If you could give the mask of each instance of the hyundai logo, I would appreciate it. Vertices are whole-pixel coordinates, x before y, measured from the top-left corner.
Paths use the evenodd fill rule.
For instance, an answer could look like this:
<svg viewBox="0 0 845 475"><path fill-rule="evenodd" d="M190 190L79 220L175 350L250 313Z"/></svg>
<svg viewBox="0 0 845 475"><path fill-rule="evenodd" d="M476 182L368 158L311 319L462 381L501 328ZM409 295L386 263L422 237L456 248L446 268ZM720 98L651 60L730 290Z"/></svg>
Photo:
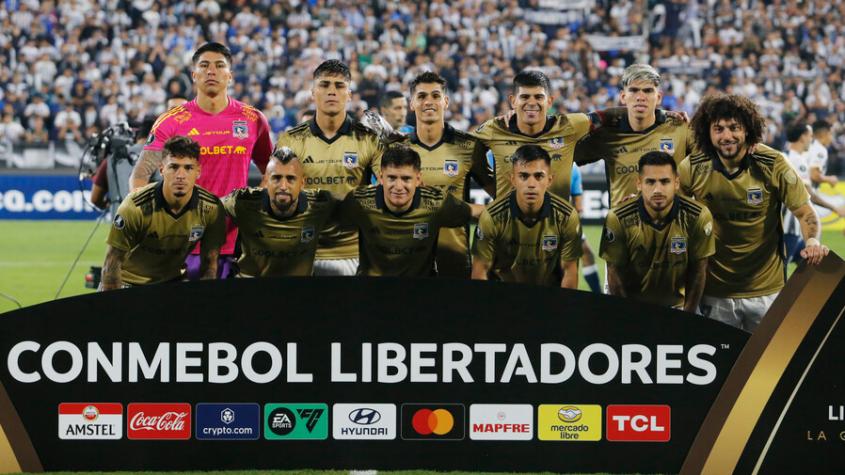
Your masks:
<svg viewBox="0 0 845 475"><path fill-rule="evenodd" d="M360 408L350 412L349 417L350 421L356 424L363 425L369 425L377 423L381 418L381 414L377 411L373 409L369 408Z"/></svg>

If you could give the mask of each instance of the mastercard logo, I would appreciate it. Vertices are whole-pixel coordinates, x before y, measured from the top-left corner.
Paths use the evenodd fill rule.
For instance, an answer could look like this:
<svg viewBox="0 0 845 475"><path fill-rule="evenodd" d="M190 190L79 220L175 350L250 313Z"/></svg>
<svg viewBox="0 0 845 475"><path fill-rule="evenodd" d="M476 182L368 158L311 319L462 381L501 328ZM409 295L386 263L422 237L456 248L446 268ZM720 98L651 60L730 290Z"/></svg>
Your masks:
<svg viewBox="0 0 845 475"><path fill-rule="evenodd" d="M454 417L450 411L441 408L432 410L425 408L416 411L412 417L412 427L417 434L424 435L443 435L447 434L454 428L455 422Z"/></svg>

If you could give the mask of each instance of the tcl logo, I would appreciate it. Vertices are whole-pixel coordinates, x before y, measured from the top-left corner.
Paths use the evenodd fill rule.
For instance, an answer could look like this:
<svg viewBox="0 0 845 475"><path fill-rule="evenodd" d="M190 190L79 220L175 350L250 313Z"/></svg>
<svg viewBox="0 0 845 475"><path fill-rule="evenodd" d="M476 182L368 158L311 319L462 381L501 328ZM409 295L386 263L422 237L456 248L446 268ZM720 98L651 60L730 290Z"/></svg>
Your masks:
<svg viewBox="0 0 845 475"><path fill-rule="evenodd" d="M670 441L671 409L669 405L608 405L606 412L606 422L607 441L629 441L666 442Z"/></svg>
<svg viewBox="0 0 845 475"><path fill-rule="evenodd" d="M191 405L186 403L130 403L127 408L127 418L128 424L127 437L131 440L186 440L191 438Z"/></svg>

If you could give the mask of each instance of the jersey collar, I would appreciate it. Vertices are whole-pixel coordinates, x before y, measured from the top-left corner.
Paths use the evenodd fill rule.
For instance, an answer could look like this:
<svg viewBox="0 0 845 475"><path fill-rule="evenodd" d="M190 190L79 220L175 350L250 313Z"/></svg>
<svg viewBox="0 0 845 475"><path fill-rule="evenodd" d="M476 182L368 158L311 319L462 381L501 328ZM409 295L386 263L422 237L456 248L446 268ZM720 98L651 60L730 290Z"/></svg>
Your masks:
<svg viewBox="0 0 845 475"><path fill-rule="evenodd" d="M166 201L163 192L163 181L159 181L155 188L154 194L157 207L161 209L175 219L178 219L187 212L197 208L199 198L199 194L196 185L193 188L191 197L185 207L182 208L179 213L175 214L172 211Z"/></svg>
<svg viewBox="0 0 845 475"><path fill-rule="evenodd" d="M402 213L393 213L386 205L384 197L384 189L382 185L376 185L376 194L375 198L377 207L385 213L398 217L402 216L418 208L420 204L421 197L420 192L420 187L417 187L410 208Z"/></svg>
<svg viewBox="0 0 845 475"><path fill-rule="evenodd" d="M712 165L714 170L719 172L723 175L729 180L732 180L738 176L747 169L750 163L749 155L747 152L740 162L740 165L737 171L731 174L727 171L717 153L712 158Z"/></svg>
<svg viewBox="0 0 845 475"><path fill-rule="evenodd" d="M344 135L351 135L352 131L352 122L348 115L346 115L343 123L335 136L330 139L326 138L323 132L316 123L316 117L310 120L309 123L310 130L313 135L330 144L334 142Z"/></svg>
<svg viewBox="0 0 845 475"><path fill-rule="evenodd" d="M673 200L672 207L662 225L658 226L652 221L651 217L646 210L642 195L637 200L639 213L641 220L656 229L661 230L668 226L677 216L680 208L679 201L679 197L676 195Z"/></svg>
<svg viewBox="0 0 845 475"><path fill-rule="evenodd" d="M410 133L410 142L423 148L429 151L435 150L444 143L450 143L453 141L454 133L454 129L446 122L441 139L437 143L430 147L422 143L419 139L415 130Z"/></svg>
<svg viewBox="0 0 845 475"><path fill-rule="evenodd" d="M508 128L510 132L523 136L531 138L536 138L548 133L555 124L557 118L553 116L547 116L545 125L542 131L537 134L533 135L528 135L523 133L518 129L517 122L517 118L515 113L508 122Z"/></svg>
<svg viewBox="0 0 845 475"><path fill-rule="evenodd" d="M297 208L293 215L288 217L284 217L277 215L270 205L270 201L269 194L266 188L262 190L262 207L266 213L276 220L283 221L290 219L301 213L305 212L308 207L308 202L307 197L304 192L300 192L298 199L298 203Z"/></svg>
<svg viewBox="0 0 845 475"><path fill-rule="evenodd" d="M656 116L656 120L654 124L646 129L642 131L634 131L631 127L627 114L624 114L620 120L619 124L619 128L620 132L626 133L637 134L646 134L652 131L659 126L666 122L667 117L662 109L657 109L655 114Z"/></svg>
<svg viewBox="0 0 845 475"><path fill-rule="evenodd" d="M551 200L548 192L545 193L544 200L539 213L537 221L531 225L527 225L525 222L526 218L521 209L519 208L516 197L516 191L512 191L509 196L511 215L517 218L529 227L533 227L537 223L549 217L551 213Z"/></svg>

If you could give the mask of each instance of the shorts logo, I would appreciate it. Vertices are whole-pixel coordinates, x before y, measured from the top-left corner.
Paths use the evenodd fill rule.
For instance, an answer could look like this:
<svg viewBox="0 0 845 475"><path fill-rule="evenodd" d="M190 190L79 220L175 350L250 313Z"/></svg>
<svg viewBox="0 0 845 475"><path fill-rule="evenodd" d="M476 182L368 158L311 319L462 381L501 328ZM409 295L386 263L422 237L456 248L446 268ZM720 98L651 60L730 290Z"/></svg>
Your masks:
<svg viewBox="0 0 845 475"><path fill-rule="evenodd" d="M59 407L58 430L58 438L64 440L118 440L122 438L123 415L122 403L61 403Z"/></svg>
<svg viewBox="0 0 845 475"><path fill-rule="evenodd" d="M212 403L198 403L196 407L196 422L195 437L199 440L257 440L260 436L260 408L259 404L241 403L220 404Z"/></svg>
<svg viewBox="0 0 845 475"><path fill-rule="evenodd" d="M555 137L557 138L552 138L549 142L550 147L555 150L557 150L563 148L565 144L564 142L564 138L562 137Z"/></svg>
<svg viewBox="0 0 845 475"><path fill-rule="evenodd" d="M538 439L544 441L559 441L567 442L600 441L602 436L602 407L598 405L543 404L538 407L537 417L538 425Z"/></svg>
<svg viewBox="0 0 845 475"><path fill-rule="evenodd" d="M315 230L313 226L306 226L301 231L301 243L307 243L313 240L315 234Z"/></svg>
<svg viewBox="0 0 845 475"><path fill-rule="evenodd" d="M234 137L240 139L245 139L249 137L248 128L248 123L245 121L233 121L232 132Z"/></svg>
<svg viewBox="0 0 845 475"><path fill-rule="evenodd" d="M533 407L529 404L471 404L470 409L469 424L471 440L514 440L529 441L533 439Z"/></svg>
<svg viewBox="0 0 845 475"><path fill-rule="evenodd" d="M666 442L670 441L671 434L671 408L667 405L611 405L606 408L607 441Z"/></svg>
<svg viewBox="0 0 845 475"><path fill-rule="evenodd" d="M542 243L542 249L547 252L552 252L557 250L558 244L558 237L554 235L543 236Z"/></svg>
<svg viewBox="0 0 845 475"><path fill-rule="evenodd" d="M129 440L188 440L191 436L191 405L186 403L130 403L127 407L127 417L128 421L127 436Z"/></svg>
<svg viewBox="0 0 845 475"><path fill-rule="evenodd" d="M353 152L344 152L343 159L343 164L346 168L351 169L355 169L358 165L358 158L357 153Z"/></svg>
<svg viewBox="0 0 845 475"><path fill-rule="evenodd" d="M403 404L401 408L401 437L405 440L464 440L465 408L462 404L443 404Z"/></svg>
<svg viewBox="0 0 845 475"><path fill-rule="evenodd" d="M343 404L339 403L332 406L333 413L332 422L333 426L332 433L334 439L343 440L358 439L381 440L392 440L396 438L396 404Z"/></svg>
<svg viewBox="0 0 845 475"><path fill-rule="evenodd" d="M674 144L672 139L661 139L659 145L659 150L662 152L668 153L670 154L674 152Z"/></svg>
<svg viewBox="0 0 845 475"><path fill-rule="evenodd" d="M413 238L418 240L422 240L429 237L429 227L428 223L415 223L413 231Z"/></svg>
<svg viewBox="0 0 845 475"><path fill-rule="evenodd" d="M681 254L686 252L687 242L685 237L676 237L671 237L670 249L670 253L675 254Z"/></svg>
<svg viewBox="0 0 845 475"><path fill-rule="evenodd" d="M444 164L443 169L444 174L450 177L454 177L458 175L458 171L459 167L457 160L446 160Z"/></svg>
<svg viewBox="0 0 845 475"><path fill-rule="evenodd" d="M113 220L113 224L116 229L120 230L124 229L125 225L125 221L123 217L118 214L115 214L115 216Z"/></svg>
<svg viewBox="0 0 845 475"><path fill-rule="evenodd" d="M189 238L188 237L189 242L195 242L201 239L204 233L204 226L193 226L190 231Z"/></svg>
<svg viewBox="0 0 845 475"><path fill-rule="evenodd" d="M264 409L265 419L265 440L324 440L328 438L328 405L319 403L303 403L299 404L267 404Z"/></svg>
<svg viewBox="0 0 845 475"><path fill-rule="evenodd" d="M760 205L763 201L763 194L762 189L758 188L751 188L747 190L747 203L751 205Z"/></svg>

